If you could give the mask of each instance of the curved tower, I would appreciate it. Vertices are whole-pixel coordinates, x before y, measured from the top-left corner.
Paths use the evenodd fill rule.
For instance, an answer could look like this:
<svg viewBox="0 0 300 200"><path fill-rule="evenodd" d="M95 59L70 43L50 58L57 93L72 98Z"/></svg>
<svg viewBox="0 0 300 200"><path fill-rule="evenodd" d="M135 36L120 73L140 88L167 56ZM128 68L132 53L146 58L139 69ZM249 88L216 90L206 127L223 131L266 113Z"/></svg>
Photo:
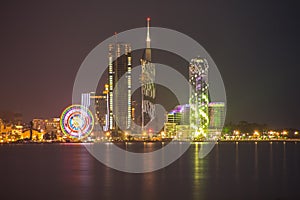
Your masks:
<svg viewBox="0 0 300 200"><path fill-rule="evenodd" d="M189 102L190 106L190 122L191 138L203 138L207 137L208 127L209 123L208 106L209 102L208 87L208 68L209 68L207 60L200 57L198 57L191 60L189 68L189 81L191 86Z"/></svg>

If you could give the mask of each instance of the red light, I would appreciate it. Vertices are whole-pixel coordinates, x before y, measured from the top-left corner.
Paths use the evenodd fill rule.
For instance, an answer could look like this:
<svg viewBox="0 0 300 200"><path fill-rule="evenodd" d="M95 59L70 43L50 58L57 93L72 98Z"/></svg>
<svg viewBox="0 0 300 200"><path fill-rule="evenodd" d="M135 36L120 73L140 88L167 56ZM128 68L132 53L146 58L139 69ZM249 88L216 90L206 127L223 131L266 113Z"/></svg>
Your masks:
<svg viewBox="0 0 300 200"><path fill-rule="evenodd" d="M150 17L149 18L148 16L147 21L150 21Z"/></svg>

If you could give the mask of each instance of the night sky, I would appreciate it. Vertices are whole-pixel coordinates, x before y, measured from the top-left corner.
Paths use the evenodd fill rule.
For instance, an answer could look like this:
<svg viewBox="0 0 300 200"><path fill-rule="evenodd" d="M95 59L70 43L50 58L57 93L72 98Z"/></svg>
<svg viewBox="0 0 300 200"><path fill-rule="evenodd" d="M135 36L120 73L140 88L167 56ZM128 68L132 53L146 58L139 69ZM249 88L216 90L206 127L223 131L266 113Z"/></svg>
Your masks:
<svg viewBox="0 0 300 200"><path fill-rule="evenodd" d="M150 15L152 26L170 28L186 34L198 41L208 52L214 60L222 75L227 94L227 122L245 120L250 122L265 123L277 128L284 127L300 128L300 113L299 68L300 24L299 4L295 1L262 1L258 0L246 1L176 1L172 0L142 1L138 0L130 1L76 1L72 0L32 1L17 1L13 0L0 3L0 51L1 55L0 90L1 94L0 105L0 110L9 110L23 113L25 122L38 117L42 118L59 116L62 110L71 103L73 82L78 69L82 61L93 48L115 32L120 32L130 29L145 26L145 18Z"/></svg>

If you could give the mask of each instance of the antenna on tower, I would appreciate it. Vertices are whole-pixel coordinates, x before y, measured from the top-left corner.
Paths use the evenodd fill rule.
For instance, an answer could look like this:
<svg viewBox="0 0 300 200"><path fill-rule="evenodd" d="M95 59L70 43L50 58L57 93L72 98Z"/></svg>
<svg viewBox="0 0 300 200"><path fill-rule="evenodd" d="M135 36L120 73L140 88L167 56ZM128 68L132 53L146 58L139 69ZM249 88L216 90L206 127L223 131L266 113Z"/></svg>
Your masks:
<svg viewBox="0 0 300 200"><path fill-rule="evenodd" d="M114 32L115 45L117 42L117 32Z"/></svg>
<svg viewBox="0 0 300 200"><path fill-rule="evenodd" d="M150 17L147 17L147 33L146 44L146 48L150 48L150 40L151 42L150 35Z"/></svg>
<svg viewBox="0 0 300 200"><path fill-rule="evenodd" d="M151 61L151 52L150 41L151 43L150 34L150 17L147 17L147 32L146 43L145 56L145 60L149 62Z"/></svg>

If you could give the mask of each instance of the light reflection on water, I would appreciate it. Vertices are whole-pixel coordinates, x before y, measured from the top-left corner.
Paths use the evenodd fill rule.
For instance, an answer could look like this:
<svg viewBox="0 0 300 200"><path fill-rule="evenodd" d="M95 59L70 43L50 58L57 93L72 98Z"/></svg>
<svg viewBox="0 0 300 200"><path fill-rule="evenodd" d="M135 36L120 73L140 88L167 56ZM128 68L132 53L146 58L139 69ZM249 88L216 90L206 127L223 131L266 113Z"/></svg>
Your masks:
<svg viewBox="0 0 300 200"><path fill-rule="evenodd" d="M196 142L194 144L194 157L193 155L194 163L194 172L193 190L193 199L199 199L204 195L202 195L204 188L203 189L204 185L201 183L203 183L205 179L205 175L206 171L205 167L207 167L208 166L204 164L208 161L204 159L199 159L199 151L201 148L202 143ZM200 145L200 149L199 147Z"/></svg>
<svg viewBox="0 0 300 200"><path fill-rule="evenodd" d="M225 143L217 143L211 153L203 159L198 159L198 153L204 143L194 143L184 155L168 167L154 172L142 174L132 174L120 172L109 168L100 163L89 154L84 147L78 144L20 145L0 145L0 172L2 172L0 187L1 199L39 199L79 199L150 199L192 199L196 200L201 199L299 199L298 187L300 178L299 168L300 164L299 152L300 148L299 143L268 142L258 143L231 142ZM128 143L124 146L131 150L138 147L137 151L152 150L165 145L161 143L146 143L138 146L132 143ZM151 159L143 164L151 166ZM112 144L107 144L105 148L110 149ZM18 188L18 192L14 192L14 188Z"/></svg>
<svg viewBox="0 0 300 200"><path fill-rule="evenodd" d="M254 175L254 179L257 180L258 178L258 143L256 142L253 144L255 145L254 154L254 170L255 174Z"/></svg>
<svg viewBox="0 0 300 200"><path fill-rule="evenodd" d="M269 145L270 149L269 152L270 152L269 156L270 162L269 160L270 165L269 176L273 176L273 142L268 143L271 145Z"/></svg>
<svg viewBox="0 0 300 200"><path fill-rule="evenodd" d="M237 141L235 144L235 180L238 184L239 180L239 144Z"/></svg>

